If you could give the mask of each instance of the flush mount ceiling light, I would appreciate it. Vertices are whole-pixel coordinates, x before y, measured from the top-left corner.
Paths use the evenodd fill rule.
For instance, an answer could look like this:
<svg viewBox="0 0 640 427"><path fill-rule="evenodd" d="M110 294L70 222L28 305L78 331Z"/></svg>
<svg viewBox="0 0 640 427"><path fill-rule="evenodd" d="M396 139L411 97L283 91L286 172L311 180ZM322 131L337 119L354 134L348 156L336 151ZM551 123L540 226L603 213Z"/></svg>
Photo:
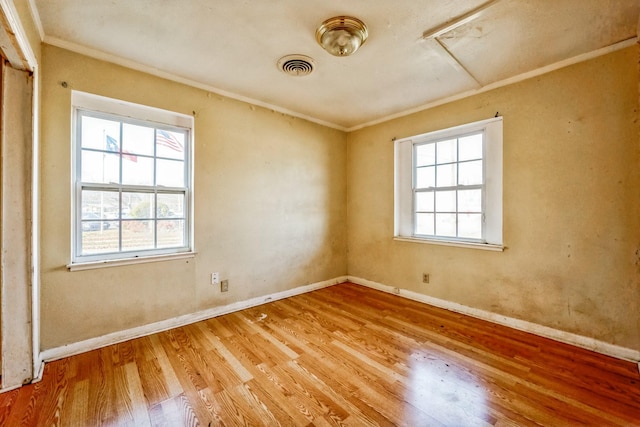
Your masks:
<svg viewBox="0 0 640 427"><path fill-rule="evenodd" d="M366 26L363 22L356 18L345 16L339 16L325 20L319 27L316 32L316 40L326 51L335 56L348 56L354 53L367 39L368 35L368 31Z"/></svg>

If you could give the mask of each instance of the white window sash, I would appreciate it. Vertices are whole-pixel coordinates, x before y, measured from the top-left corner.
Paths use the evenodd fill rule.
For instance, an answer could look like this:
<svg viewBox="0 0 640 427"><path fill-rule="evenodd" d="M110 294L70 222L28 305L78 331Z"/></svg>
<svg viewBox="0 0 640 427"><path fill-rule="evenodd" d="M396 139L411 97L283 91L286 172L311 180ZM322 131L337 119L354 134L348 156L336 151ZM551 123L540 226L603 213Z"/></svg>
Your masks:
<svg viewBox="0 0 640 427"><path fill-rule="evenodd" d="M193 152L193 118L187 115L112 99L76 91L72 91L73 121L72 180L73 184L72 211L72 265L124 259L151 257L174 254L193 253ZM156 185L145 186L121 184L121 177L118 183L101 183L81 182L81 164L82 148L80 138L80 120L82 116L102 118L122 123L137 124L159 129L185 133L184 156L184 187L168 187ZM123 251L122 246L122 227L119 227L118 252L82 255L82 190L118 192L120 201L124 192L151 193L157 199L157 194L179 194L184 197L183 216L179 218L166 218L184 221L183 239L184 245L178 247ZM157 247L157 226L164 218L157 218L157 210L150 220L155 228L154 247ZM112 221L117 221L120 226L129 219L122 218L122 207L120 203L118 210L119 217ZM159 159L165 159L154 152L153 156L141 156ZM121 155L120 162L124 161Z"/></svg>
<svg viewBox="0 0 640 427"><path fill-rule="evenodd" d="M477 246L484 244L494 246L502 246L502 117L499 117L396 140L394 144L395 159L394 208L394 235L398 240L467 243ZM483 150L482 216L483 214L482 239L477 239L424 235L418 235L414 232L415 228L415 209L414 200L415 194L422 190L415 188L414 176L416 168L414 161L414 145L430 143L484 131ZM468 189L472 186L455 186L451 189ZM442 191L441 187L432 191Z"/></svg>

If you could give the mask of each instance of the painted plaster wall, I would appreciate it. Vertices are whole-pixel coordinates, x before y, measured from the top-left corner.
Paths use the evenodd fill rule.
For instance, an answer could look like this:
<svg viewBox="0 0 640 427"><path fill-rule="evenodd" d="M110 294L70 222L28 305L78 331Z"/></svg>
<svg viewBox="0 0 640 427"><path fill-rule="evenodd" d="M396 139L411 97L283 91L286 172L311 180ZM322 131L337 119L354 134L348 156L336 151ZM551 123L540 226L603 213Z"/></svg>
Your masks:
<svg viewBox="0 0 640 427"><path fill-rule="evenodd" d="M348 134L348 270L350 275L589 337L636 350L640 350L640 184L638 119L638 46L620 51L525 81ZM409 136L493 117L497 111L504 116L503 230L506 249L503 253L393 241L394 207L394 153L392 138ZM422 284L422 272L430 273L430 284Z"/></svg>
<svg viewBox="0 0 640 427"><path fill-rule="evenodd" d="M42 51L42 128L41 183L42 189L41 290L42 350L214 307L346 275L346 135L339 131L97 60L44 44ZM66 271L70 259L71 171L70 161L71 89L79 90L188 114L195 114L195 258L73 272ZM221 278L230 280L230 291L223 294L209 282L211 271L221 272Z"/></svg>

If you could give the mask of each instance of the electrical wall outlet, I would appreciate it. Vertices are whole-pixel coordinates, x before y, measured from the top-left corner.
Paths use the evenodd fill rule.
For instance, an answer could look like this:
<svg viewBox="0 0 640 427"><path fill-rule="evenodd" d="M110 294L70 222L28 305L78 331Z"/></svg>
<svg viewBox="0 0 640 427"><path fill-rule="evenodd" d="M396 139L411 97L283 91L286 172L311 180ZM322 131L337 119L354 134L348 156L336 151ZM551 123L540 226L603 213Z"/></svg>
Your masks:
<svg viewBox="0 0 640 427"><path fill-rule="evenodd" d="M213 272L211 275L211 284L219 284L220 282L219 273L217 272Z"/></svg>
<svg viewBox="0 0 640 427"><path fill-rule="evenodd" d="M221 288L221 292L227 292L229 289L229 285L228 280L222 280L220 283Z"/></svg>
<svg viewBox="0 0 640 427"><path fill-rule="evenodd" d="M423 283L427 283L428 284L430 280L430 276L429 273L423 273L422 280Z"/></svg>

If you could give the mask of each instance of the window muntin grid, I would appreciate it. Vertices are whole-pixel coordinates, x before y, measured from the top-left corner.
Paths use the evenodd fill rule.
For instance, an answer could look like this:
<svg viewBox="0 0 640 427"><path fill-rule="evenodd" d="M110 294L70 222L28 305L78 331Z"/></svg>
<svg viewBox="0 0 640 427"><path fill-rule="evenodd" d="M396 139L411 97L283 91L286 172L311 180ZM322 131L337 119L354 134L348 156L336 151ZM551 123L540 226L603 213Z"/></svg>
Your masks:
<svg viewBox="0 0 640 427"><path fill-rule="evenodd" d="M72 258L76 262L117 259L184 252L190 251L190 197L190 129L116 115L77 108L75 112L75 147L74 252Z"/></svg>
<svg viewBox="0 0 640 427"><path fill-rule="evenodd" d="M485 161L484 157L485 135L484 131L478 131L435 140L422 142L413 144L413 236L422 238L426 237L480 242L484 242L485 233L484 220Z"/></svg>

